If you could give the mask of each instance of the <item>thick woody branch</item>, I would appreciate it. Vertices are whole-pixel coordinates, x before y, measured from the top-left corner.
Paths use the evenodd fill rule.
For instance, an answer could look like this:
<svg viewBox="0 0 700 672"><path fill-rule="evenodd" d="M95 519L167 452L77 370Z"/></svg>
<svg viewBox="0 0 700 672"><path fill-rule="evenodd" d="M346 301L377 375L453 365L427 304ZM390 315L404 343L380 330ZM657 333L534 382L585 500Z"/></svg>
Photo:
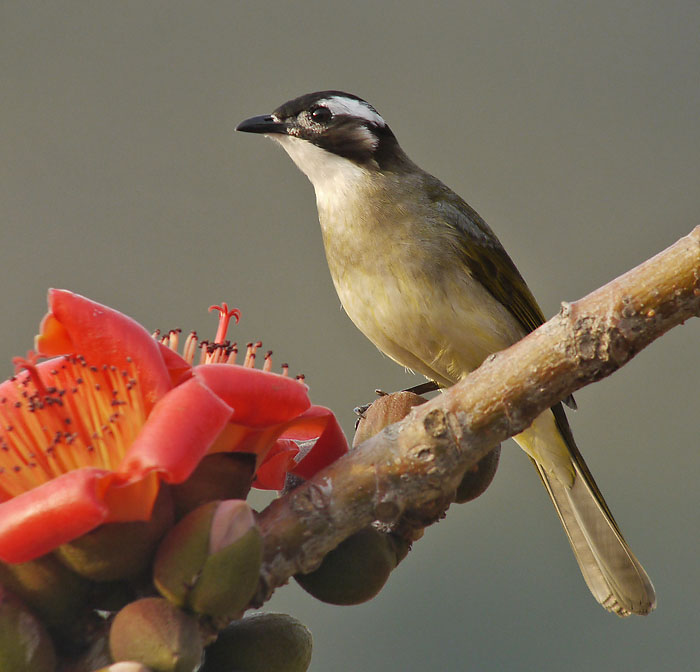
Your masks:
<svg viewBox="0 0 700 672"><path fill-rule="evenodd" d="M700 226L661 253L573 304L564 303L559 314L515 345L491 357L462 382L427 403L416 408L402 421L390 426L298 488L272 503L258 518L265 542L261 581L253 606L260 605L295 573L312 571L327 553L346 538L376 520L392 523L406 512L450 496L466 469L486 455L493 446L525 429L536 416L577 389L610 375L666 331L700 313Z"/></svg>

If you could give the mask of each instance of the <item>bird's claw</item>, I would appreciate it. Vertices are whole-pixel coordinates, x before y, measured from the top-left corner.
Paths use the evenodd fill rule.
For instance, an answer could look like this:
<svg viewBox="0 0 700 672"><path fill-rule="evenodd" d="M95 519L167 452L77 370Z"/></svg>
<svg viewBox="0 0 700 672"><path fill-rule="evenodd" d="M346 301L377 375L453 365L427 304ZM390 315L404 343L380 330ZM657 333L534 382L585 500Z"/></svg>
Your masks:
<svg viewBox="0 0 700 672"><path fill-rule="evenodd" d="M438 383L434 381L426 381L426 382L416 385L401 391L405 392L409 392L420 396L421 395L426 393L435 391L439 389Z"/></svg>

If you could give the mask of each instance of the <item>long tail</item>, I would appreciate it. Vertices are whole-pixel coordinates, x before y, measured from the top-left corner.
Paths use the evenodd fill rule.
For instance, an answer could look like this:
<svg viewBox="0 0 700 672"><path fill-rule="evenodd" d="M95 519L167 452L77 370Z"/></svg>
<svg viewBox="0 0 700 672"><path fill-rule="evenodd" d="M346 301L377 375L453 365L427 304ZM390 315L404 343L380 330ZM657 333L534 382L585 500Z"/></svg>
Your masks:
<svg viewBox="0 0 700 672"><path fill-rule="evenodd" d="M623 617L632 614L647 614L655 608L656 600L652 583L624 539L607 505L575 443L561 404L538 417L530 428L514 438L531 457L550 496L566 533L586 583L596 599L604 608Z"/></svg>

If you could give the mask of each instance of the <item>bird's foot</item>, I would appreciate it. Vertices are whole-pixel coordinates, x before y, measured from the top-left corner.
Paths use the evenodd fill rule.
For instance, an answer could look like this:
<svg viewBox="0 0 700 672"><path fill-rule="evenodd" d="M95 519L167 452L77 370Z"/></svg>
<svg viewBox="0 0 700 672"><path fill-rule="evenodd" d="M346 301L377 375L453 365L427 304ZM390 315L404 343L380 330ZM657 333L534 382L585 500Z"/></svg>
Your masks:
<svg viewBox="0 0 700 672"><path fill-rule="evenodd" d="M405 392L409 392L420 396L421 395L430 392L437 391L439 387L438 383L434 381L426 381L426 382L416 385L401 391Z"/></svg>
<svg viewBox="0 0 700 672"><path fill-rule="evenodd" d="M420 395L438 390L440 386L434 381L429 381L401 390L401 392L408 392L413 394ZM372 402L358 406L353 409L354 413L358 416L355 427L356 430L361 419L365 418L365 412L369 409L373 402ZM375 394L379 397L389 396L391 394L379 389L375 389Z"/></svg>

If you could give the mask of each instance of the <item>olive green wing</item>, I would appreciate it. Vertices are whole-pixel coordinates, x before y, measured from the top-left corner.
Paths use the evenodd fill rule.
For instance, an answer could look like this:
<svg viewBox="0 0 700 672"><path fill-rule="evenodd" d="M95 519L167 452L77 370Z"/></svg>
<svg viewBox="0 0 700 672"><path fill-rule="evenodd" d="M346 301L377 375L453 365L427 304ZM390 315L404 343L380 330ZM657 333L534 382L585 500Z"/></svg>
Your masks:
<svg viewBox="0 0 700 672"><path fill-rule="evenodd" d="M452 191L434 178L428 191L443 220L454 232L454 243L464 263L474 278L478 280L498 302L506 306L527 333L533 331L546 321L538 303L511 259L492 230L474 209ZM576 409L576 403L572 395L568 395L563 401L569 408Z"/></svg>
<svg viewBox="0 0 700 672"><path fill-rule="evenodd" d="M498 302L506 306L528 334L546 321L536 300L513 262L493 232L473 208L439 182L430 191L435 194L435 206L440 210L444 221L454 232L454 241L461 258L473 277L481 283Z"/></svg>

